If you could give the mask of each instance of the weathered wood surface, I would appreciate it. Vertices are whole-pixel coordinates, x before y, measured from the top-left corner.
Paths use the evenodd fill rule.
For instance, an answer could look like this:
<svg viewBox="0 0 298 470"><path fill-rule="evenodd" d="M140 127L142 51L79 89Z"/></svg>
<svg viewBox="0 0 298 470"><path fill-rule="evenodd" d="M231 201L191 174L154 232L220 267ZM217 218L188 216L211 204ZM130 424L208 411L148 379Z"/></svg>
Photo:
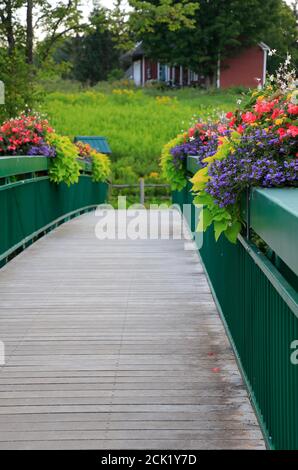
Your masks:
<svg viewBox="0 0 298 470"><path fill-rule="evenodd" d="M0 338L6 346L6 363L0 370L0 449L159 449L263 449L264 442L196 252L185 248L184 240L127 240L99 241L93 233L97 219L93 213L67 223L34 244L0 271ZM173 225L180 225L177 214Z"/></svg>

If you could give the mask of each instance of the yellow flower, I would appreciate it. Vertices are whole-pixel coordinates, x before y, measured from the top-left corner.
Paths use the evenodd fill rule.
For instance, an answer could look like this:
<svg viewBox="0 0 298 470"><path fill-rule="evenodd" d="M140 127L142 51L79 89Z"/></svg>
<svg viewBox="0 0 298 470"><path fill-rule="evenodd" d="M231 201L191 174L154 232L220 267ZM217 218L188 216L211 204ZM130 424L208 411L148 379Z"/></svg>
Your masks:
<svg viewBox="0 0 298 470"><path fill-rule="evenodd" d="M284 120L280 118L278 119L276 119L275 122L276 125L279 126L283 123Z"/></svg>

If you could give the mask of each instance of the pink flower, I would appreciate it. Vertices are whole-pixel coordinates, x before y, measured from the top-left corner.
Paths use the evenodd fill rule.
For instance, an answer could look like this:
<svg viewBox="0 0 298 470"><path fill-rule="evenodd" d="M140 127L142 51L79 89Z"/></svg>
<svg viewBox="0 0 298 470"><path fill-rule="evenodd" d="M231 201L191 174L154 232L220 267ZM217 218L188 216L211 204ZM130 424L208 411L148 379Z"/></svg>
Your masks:
<svg viewBox="0 0 298 470"><path fill-rule="evenodd" d="M298 113L298 105L295 105L291 103L289 103L288 108L288 113L290 114L297 115Z"/></svg>
<svg viewBox="0 0 298 470"><path fill-rule="evenodd" d="M251 112L247 112L243 114L242 113L242 118L243 122L250 124L256 121L257 120L257 116Z"/></svg>
<svg viewBox="0 0 298 470"><path fill-rule="evenodd" d="M295 138L296 136L297 138L298 132L298 126L292 125L290 125L287 131L287 134Z"/></svg>
<svg viewBox="0 0 298 470"><path fill-rule="evenodd" d="M283 111L279 109L275 108L277 109L274 109L272 114L271 117L274 120L279 117L279 116L283 114Z"/></svg>

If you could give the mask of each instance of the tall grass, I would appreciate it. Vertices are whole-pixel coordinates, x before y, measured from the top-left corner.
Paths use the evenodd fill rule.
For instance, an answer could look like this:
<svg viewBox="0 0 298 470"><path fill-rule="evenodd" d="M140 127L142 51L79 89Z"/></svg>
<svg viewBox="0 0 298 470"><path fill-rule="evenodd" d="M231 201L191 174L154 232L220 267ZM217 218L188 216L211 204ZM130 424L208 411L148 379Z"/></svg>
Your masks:
<svg viewBox="0 0 298 470"><path fill-rule="evenodd" d="M43 106L57 132L67 135L72 138L76 135L101 135L107 138L112 149L114 165L114 180L118 182L136 182L139 176L147 176L154 172L159 172L159 157L164 144L182 130L187 129L191 120L194 115L204 118L235 107L237 95L229 93L208 93L190 89L171 91L164 93L155 91L132 90L119 89L110 91L90 90L78 92L54 92L47 95Z"/></svg>

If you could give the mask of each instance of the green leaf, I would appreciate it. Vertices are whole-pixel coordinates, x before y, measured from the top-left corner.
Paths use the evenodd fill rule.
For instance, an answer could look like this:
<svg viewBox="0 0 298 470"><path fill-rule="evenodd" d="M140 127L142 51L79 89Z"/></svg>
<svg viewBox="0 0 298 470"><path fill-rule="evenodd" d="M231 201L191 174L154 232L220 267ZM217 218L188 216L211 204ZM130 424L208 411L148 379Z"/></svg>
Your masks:
<svg viewBox="0 0 298 470"><path fill-rule="evenodd" d="M241 224L239 221L235 221L233 224L229 225L227 229L225 231L225 235L226 237L230 242L235 244L237 241L237 237L240 232L241 228Z"/></svg>
<svg viewBox="0 0 298 470"><path fill-rule="evenodd" d="M229 223L225 220L220 220L222 221L215 221L214 224L214 228L215 238L217 242L219 238L223 231L224 232L227 228Z"/></svg>
<svg viewBox="0 0 298 470"><path fill-rule="evenodd" d="M211 212L207 209L205 208L202 212L201 210L199 222L197 227L197 231L199 232L206 231L208 227L212 224L213 220L213 218Z"/></svg>
<svg viewBox="0 0 298 470"><path fill-rule="evenodd" d="M194 202L196 204L206 205L213 204L213 201L212 196L211 196L205 192L202 191L202 192L195 197Z"/></svg>

